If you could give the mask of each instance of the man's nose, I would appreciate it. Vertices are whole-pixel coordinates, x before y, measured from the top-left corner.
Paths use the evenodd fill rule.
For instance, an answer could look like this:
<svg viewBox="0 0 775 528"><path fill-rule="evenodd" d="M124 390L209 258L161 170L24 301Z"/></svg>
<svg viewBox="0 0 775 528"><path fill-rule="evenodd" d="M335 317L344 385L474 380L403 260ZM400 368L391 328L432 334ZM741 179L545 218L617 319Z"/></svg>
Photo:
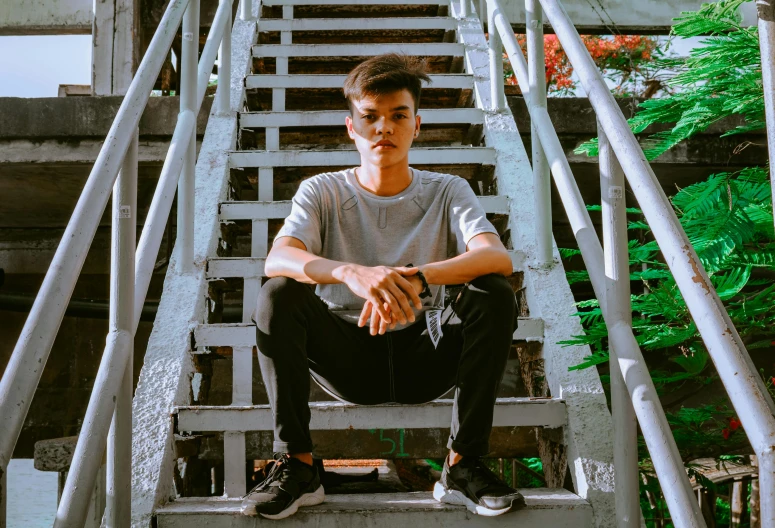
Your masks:
<svg viewBox="0 0 775 528"><path fill-rule="evenodd" d="M377 120L376 126L376 130L378 134L393 134L393 129L392 125L388 119L384 118L381 118Z"/></svg>

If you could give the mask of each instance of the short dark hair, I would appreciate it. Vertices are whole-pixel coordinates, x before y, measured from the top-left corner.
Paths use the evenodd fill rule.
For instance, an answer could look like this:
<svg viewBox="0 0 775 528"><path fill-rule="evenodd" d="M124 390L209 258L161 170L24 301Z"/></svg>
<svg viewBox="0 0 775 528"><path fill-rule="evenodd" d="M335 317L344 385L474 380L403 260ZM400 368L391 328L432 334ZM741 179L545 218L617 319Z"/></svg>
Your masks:
<svg viewBox="0 0 775 528"><path fill-rule="evenodd" d="M389 53L370 58L356 66L349 74L344 83L343 89L351 114L353 110L353 101L368 96L378 96L392 93L406 89L411 93L413 99L416 113L419 106L422 81L430 82L430 78L425 71L425 62L410 56L394 53Z"/></svg>

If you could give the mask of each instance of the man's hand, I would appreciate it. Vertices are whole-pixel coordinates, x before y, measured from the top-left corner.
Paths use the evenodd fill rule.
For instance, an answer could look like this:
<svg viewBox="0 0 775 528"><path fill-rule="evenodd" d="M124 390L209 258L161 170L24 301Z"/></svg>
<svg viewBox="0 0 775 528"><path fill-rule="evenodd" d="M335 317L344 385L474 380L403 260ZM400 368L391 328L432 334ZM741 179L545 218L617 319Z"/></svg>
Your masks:
<svg viewBox="0 0 775 528"><path fill-rule="evenodd" d="M407 279L417 273L418 268L380 266L369 267L352 264L339 267L335 272L335 277L348 286L354 294L367 300L358 322L359 327L364 327L369 310L372 314L371 323L371 334L375 335L379 329L379 334L384 334L387 326L395 316L397 322L406 324L408 320L414 323L414 314L409 300L419 309L423 306L414 285ZM419 283L419 278L414 279ZM368 305L370 310L365 309Z"/></svg>
<svg viewBox="0 0 775 528"><path fill-rule="evenodd" d="M365 325L366 321L370 319L370 335L383 334L387 331L387 328L394 329L398 321L396 315L392 313L387 303L383 303L383 307L390 313L387 319L381 317L380 312L378 312L370 301L366 301L359 319L358 326L361 327ZM419 294L423 287L422 281L415 275L406 278L412 285L416 294ZM414 316L410 320L414 323Z"/></svg>

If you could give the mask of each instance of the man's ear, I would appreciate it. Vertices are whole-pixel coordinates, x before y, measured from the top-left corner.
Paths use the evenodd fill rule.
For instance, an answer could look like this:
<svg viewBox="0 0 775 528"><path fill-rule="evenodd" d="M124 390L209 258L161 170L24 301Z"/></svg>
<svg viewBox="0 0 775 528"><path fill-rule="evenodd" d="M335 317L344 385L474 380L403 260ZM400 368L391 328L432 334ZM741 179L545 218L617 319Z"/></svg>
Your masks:
<svg viewBox="0 0 775 528"><path fill-rule="evenodd" d="M416 123L414 137L417 138L419 134L421 125L421 117L422 116L418 115L415 117Z"/></svg>
<svg viewBox="0 0 775 528"><path fill-rule="evenodd" d="M352 116L346 116L345 121L345 122L349 137L354 140L355 138L354 132L353 129L353 121L351 117Z"/></svg>

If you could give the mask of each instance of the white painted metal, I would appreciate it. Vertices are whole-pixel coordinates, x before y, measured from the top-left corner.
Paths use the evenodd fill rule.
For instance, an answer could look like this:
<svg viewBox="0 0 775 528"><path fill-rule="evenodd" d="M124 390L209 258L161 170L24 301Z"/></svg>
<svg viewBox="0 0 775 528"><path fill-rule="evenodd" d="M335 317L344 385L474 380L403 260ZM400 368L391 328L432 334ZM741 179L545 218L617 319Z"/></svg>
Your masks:
<svg viewBox="0 0 775 528"><path fill-rule="evenodd" d="M222 114L230 112L230 87L229 85L231 77L231 32L233 23L232 18L231 0L221 0L221 5L228 5L228 17L225 22L223 36L220 44L219 55L218 80L219 88L216 92L217 106L217 111Z"/></svg>
<svg viewBox="0 0 775 528"><path fill-rule="evenodd" d="M609 321L607 314L603 257L603 252L586 208L547 112L543 108L533 106L529 92L527 65L510 27L502 15L495 20L499 30L504 37L507 52L521 86L528 87L526 98L531 117L540 135L541 144L550 162L556 185L580 248L595 291L608 326L609 339L618 354L619 361L634 407L659 478L663 485L674 491L666 496L675 522L682 526L704 526L679 454L653 383L629 324L623 321Z"/></svg>
<svg viewBox="0 0 775 528"><path fill-rule="evenodd" d="M448 0L264 0L262 5L271 6L287 6L291 5L296 6L305 6L328 5L332 6L339 5L365 6L368 5L447 5Z"/></svg>
<svg viewBox="0 0 775 528"><path fill-rule="evenodd" d="M109 1L95 2L92 23L92 52L91 91L92 95L109 95L113 93L112 73L115 8L114 0Z"/></svg>
<svg viewBox="0 0 775 528"><path fill-rule="evenodd" d="M325 126L344 126L345 117L350 115L348 110L340 111L324 111L246 112L240 114L240 124L242 128ZM452 109L421 109L418 113L422 118L423 125L430 124L483 124L483 110L475 108L454 108Z"/></svg>
<svg viewBox="0 0 775 528"><path fill-rule="evenodd" d="M7 466L3 465L0 465L0 528L7 528L7 479Z"/></svg>
<svg viewBox="0 0 775 528"><path fill-rule="evenodd" d="M256 346L256 338L255 325L244 323L233 323L231 324L201 324L195 327L194 334L196 348L221 346L228 347ZM535 341L542 341L544 333L543 319L533 318L520 318L518 328L512 337L516 340ZM204 353L201 349L198 353Z"/></svg>
<svg viewBox="0 0 775 528"><path fill-rule="evenodd" d="M232 8L231 4L233 0L220 0L218 7L214 16L210 30L208 33L205 45L199 57L197 69L195 86L196 90L196 101L200 101L199 105L195 108L197 114L211 77L216 57L222 44L226 26L231 22L232 16ZM196 43L197 53L199 45L197 39ZM216 101L216 105L221 104Z"/></svg>
<svg viewBox="0 0 775 528"><path fill-rule="evenodd" d="M208 279L240 278L251 279L256 279L264 277L264 268L265 258L241 257L227 257L225 258L214 258L208 259L207 271L206 275ZM519 272L524 270L525 255L521 251L509 250L515 272ZM245 295L246 299L255 298Z"/></svg>
<svg viewBox="0 0 775 528"><path fill-rule="evenodd" d="M771 0L758 0L756 4L757 10L758 30L760 53L762 60L763 91L764 95L767 137L769 159L775 159L775 69L773 62L775 55L775 2ZM770 165L770 172L773 204L775 202L775 169Z"/></svg>
<svg viewBox="0 0 775 528"><path fill-rule="evenodd" d="M230 166L234 168L247 167L318 166L356 166L361 162L357 150L311 151L234 151L229 153ZM492 149L480 147L458 148L415 148L409 151L409 163L413 165L435 165L474 164L495 165L495 154Z"/></svg>
<svg viewBox="0 0 775 528"><path fill-rule="evenodd" d="M224 202L220 204L220 221L241 220L253 220L282 219L290 215L292 203L289 199L284 201L272 201L252 202L248 201ZM504 195L489 195L476 197L486 213L501 214L509 214L509 197Z"/></svg>
<svg viewBox="0 0 775 528"><path fill-rule="evenodd" d="M168 270L153 331L150 338L133 404L134 416L132 466L132 526L145 527L150 526L154 509L169 499L173 492L171 476L175 462L174 447L168 412L174 406L189 403L194 366L189 351L191 326L207 317L207 283L204 276L204 264L208 255L216 253L220 228L216 213L218 204L227 197L229 173L226 151L235 147L237 132L237 112L241 110L244 98L243 80L250 67L250 45L256 41L256 21L237 19L232 34L232 77L228 85L231 89L229 114L211 114L200 150L196 182L198 221L194 229L195 251L195 274L179 275L175 270L174 254ZM255 4L252 18L257 14Z"/></svg>
<svg viewBox="0 0 775 528"><path fill-rule="evenodd" d="M463 49L461 45L453 43L360 43L358 44L293 44L289 45L277 44L261 44L253 46L253 56L258 57L340 57L353 56L357 57L378 55L388 53L397 53L415 56L463 56Z"/></svg>
<svg viewBox="0 0 775 528"><path fill-rule="evenodd" d="M459 17L463 18L464 19L468 17L469 15L469 0L460 0L459 8L458 13Z"/></svg>
<svg viewBox="0 0 775 528"><path fill-rule="evenodd" d="M491 112L498 112L506 107L504 92L503 69L503 45L499 33L495 29L494 18L496 14L494 4L488 4L487 14L488 30L488 47L490 71L489 73L491 94L490 92Z"/></svg>
<svg viewBox="0 0 775 528"><path fill-rule="evenodd" d="M224 475L225 479L224 486L224 493L225 497L242 497L246 492L246 467L245 444L245 436L243 432L237 432L231 431L224 434Z"/></svg>
<svg viewBox="0 0 775 528"><path fill-rule="evenodd" d="M253 18L252 11L252 4L253 4L252 0L240 0L240 18L244 21L249 20Z"/></svg>
<svg viewBox="0 0 775 528"><path fill-rule="evenodd" d="M112 237L109 328L111 332L125 332L134 337L134 311L135 259L137 216L137 160L139 133L138 128L125 156L120 174L114 187L112 206ZM105 512L106 526L110 528L128 526L130 521L132 426L133 360L134 340L127 345L126 363L111 364L112 368L123 374L120 378L114 413L107 440L107 496ZM90 430L84 429L84 434L89 434Z"/></svg>
<svg viewBox="0 0 775 528"><path fill-rule="evenodd" d="M603 130L598 128L602 217L606 283L605 295L610 318L632 324L630 293L630 279L624 175L607 138ZM611 379L611 402L614 427L614 461L616 473L616 504L617 526L621 528L634 528L640 526L639 479L637 429L637 421L622 374L615 350L611 349L610 371Z"/></svg>
<svg viewBox="0 0 775 528"><path fill-rule="evenodd" d="M594 526L601 528L615 526L613 448L611 438L598 432L613 429L604 391L596 369L568 370L591 354L589 347L559 345L561 341L584 332L577 317L572 317L577 308L556 249L553 256L559 263L549 268L525 266L524 284L531 313L545 321L543 352L546 378L552 395L562 395L568 407L568 424L564 429L570 473L577 493L594 506ZM503 113L487 115L484 129L486 144L496 150L498 162L494 170L499 193L510 196L509 226L513 246L530 255L535 254L535 221L532 173L527 155L514 119L507 107ZM465 45L467 70L474 75L477 107L490 108L489 66L486 41L479 20L459 20L457 33L458 40Z"/></svg>
<svg viewBox="0 0 775 528"><path fill-rule="evenodd" d="M535 260L540 265L544 266L553 264L552 249L551 182L549 164L540 143L540 139L535 129L535 124L531 122L531 147L535 201L536 227L536 250ZM546 94L545 59L542 9L538 0L525 0L528 61L529 87L533 105L546 108L547 104Z"/></svg>
<svg viewBox="0 0 775 528"><path fill-rule="evenodd" d="M407 30L453 30L455 26L454 22L447 17L390 17L386 18L357 18L357 27L350 18L339 19L335 18L275 19L264 19L259 22L259 32L278 31L342 31Z"/></svg>
<svg viewBox="0 0 775 528"><path fill-rule="evenodd" d="M194 187L196 164L196 121L194 124L178 184L177 215L177 235L176 244L178 273L190 273L193 268L193 234L195 218ZM191 0L185 14L182 29L180 91L180 106L181 112L191 111L196 115L198 90L197 61L199 53L199 0Z"/></svg>
<svg viewBox="0 0 775 528"><path fill-rule="evenodd" d="M318 89L322 88L341 89L347 75L331 74L320 74L318 75L246 75L245 85L248 89L265 88L280 88L293 89L314 88ZM423 83L424 89L473 89L473 77L468 74L430 74L431 84Z"/></svg>
<svg viewBox="0 0 775 528"><path fill-rule="evenodd" d="M4 421L0 435L0 468L6 468L58 329L95 232L103 213L128 146L137 128L140 117L181 20L188 0L172 0L167 9L120 107L95 164L91 172L48 271L0 383L0 415ZM103 443L98 449L104 449L104 436Z"/></svg>
<svg viewBox="0 0 775 528"><path fill-rule="evenodd" d="M412 526L420 528L482 528L513 523L521 528L587 528L592 526L592 509L588 503L571 492L561 489L530 488L519 490L526 498L527 507L510 518L500 517L496 519L471 514L463 507L439 503L429 492L413 493L396 493L365 495L328 495L325 502L318 506L300 508L293 518L293 523L321 528L335 528L363 526L365 520L370 528L394 528L398 526ZM207 526L211 528L253 528L260 525L255 518L240 515L241 499L226 500L219 498L181 498L165 506L158 513L158 528L190 528L194 526Z"/></svg>
<svg viewBox="0 0 775 528"><path fill-rule="evenodd" d="M343 430L354 429L361 430L373 428L377 425L385 429L416 428L440 428L449 427L453 401L449 400L437 400L421 405L390 404L373 406L363 406L337 402L310 402L311 413L310 430ZM273 430L275 424L269 405L239 407L211 407L207 406L183 407L177 409L177 430L196 432L219 431L250 431ZM494 409L493 426L526 426L563 427L566 422L566 410L563 400L548 398L497 398Z"/></svg>
<svg viewBox="0 0 775 528"><path fill-rule="evenodd" d="M544 10L575 69L621 164L630 184L689 309L754 450L760 459L775 456L775 405L733 324L667 198L599 71L584 46L575 28L560 4L555 0L541 0ZM775 489L765 489L762 485L762 496L768 499L762 501L762 526L775 527L775 500L769 502L768 498L775 495ZM670 510L676 524L679 518L674 513L680 506L674 503ZM623 368L624 377L628 381L627 370Z"/></svg>

